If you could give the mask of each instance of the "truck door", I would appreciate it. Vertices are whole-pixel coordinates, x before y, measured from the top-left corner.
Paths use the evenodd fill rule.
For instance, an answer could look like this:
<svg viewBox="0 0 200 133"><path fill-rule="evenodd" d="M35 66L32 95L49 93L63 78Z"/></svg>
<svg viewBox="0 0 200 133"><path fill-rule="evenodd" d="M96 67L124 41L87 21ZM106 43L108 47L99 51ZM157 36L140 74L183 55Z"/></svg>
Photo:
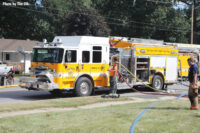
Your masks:
<svg viewBox="0 0 200 133"><path fill-rule="evenodd" d="M95 86L108 86L108 73L107 71L109 59L108 48L101 46L93 46L92 49L92 58L91 69L91 73L93 76ZM104 55L104 59L103 57Z"/></svg>
<svg viewBox="0 0 200 133"><path fill-rule="evenodd" d="M79 72L79 68L77 60L78 51L76 50L67 50L65 51L64 66L64 71L63 69L64 75L63 84L64 84L63 88L73 88L73 85L75 81L77 76L78 76Z"/></svg>
<svg viewBox="0 0 200 133"><path fill-rule="evenodd" d="M79 73L80 75L85 74L86 74L90 75L91 69L90 71L91 67L91 54L89 50L87 49L83 50L82 48L81 55L81 60L79 60L79 71L80 69Z"/></svg>

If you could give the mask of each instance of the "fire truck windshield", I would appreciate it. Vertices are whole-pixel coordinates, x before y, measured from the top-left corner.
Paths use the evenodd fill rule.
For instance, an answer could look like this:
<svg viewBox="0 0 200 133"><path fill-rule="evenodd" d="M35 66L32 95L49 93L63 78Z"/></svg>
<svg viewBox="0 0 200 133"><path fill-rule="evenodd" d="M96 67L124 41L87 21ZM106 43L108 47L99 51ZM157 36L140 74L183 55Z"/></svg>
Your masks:
<svg viewBox="0 0 200 133"><path fill-rule="evenodd" d="M32 61L35 62L42 62L57 63L61 63L63 58L63 52L64 50L60 48L34 48L33 50Z"/></svg>

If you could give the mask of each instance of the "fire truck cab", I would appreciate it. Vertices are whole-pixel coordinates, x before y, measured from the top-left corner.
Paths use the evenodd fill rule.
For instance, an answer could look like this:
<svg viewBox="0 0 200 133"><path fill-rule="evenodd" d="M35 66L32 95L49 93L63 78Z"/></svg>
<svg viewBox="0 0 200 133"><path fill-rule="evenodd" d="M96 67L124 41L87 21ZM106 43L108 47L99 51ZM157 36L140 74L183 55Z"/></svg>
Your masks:
<svg viewBox="0 0 200 133"><path fill-rule="evenodd" d="M98 87L108 88L109 84L109 76L107 70L109 66L109 49L110 47L109 42L109 38L101 37L79 36L56 36L51 44L44 41L33 48L33 52L31 66L31 78L22 79L22 83L25 83L24 87L30 90L42 90L49 91L52 93L56 93L61 90L68 90L75 89L76 96L87 96L92 94L93 88Z"/></svg>

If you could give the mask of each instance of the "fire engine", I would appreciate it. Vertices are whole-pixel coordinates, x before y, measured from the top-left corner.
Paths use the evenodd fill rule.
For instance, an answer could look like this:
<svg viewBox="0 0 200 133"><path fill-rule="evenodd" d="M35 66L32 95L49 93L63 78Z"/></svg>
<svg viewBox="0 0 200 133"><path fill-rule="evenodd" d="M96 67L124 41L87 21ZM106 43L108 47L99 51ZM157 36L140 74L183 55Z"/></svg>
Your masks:
<svg viewBox="0 0 200 133"><path fill-rule="evenodd" d="M87 96L91 95L94 89L103 88L109 88L109 74L108 69L114 56L119 56L119 70L131 86L142 85L141 81L152 86L157 89L163 89L165 84L172 84L177 82L178 74L177 70L178 56L178 49L173 46L167 46L156 44L156 41L149 44L145 42L137 42L132 39L130 40L126 38L121 39L112 37L103 37L81 36L56 36L52 42L48 44L46 40L34 47L33 52L30 71L32 77L21 79L21 86L29 90L43 90L48 91L54 94L63 91L73 90L77 96ZM119 77L118 84L118 89L129 88L121 77ZM120 64L124 65L135 77L131 76Z"/></svg>

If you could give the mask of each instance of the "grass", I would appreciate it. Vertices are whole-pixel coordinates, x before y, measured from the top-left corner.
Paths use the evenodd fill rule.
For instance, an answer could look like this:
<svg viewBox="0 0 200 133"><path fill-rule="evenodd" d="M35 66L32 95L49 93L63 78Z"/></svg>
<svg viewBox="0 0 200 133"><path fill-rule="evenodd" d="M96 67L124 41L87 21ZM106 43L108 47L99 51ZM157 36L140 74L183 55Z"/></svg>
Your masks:
<svg viewBox="0 0 200 133"><path fill-rule="evenodd" d="M68 98L62 98L46 100L41 100L29 102L16 103L6 104L0 104L0 113L3 112L11 112L23 110L43 109L44 108L57 108L70 107L74 107L91 104L98 103L113 101L126 101L131 99L129 98L122 97L118 99L105 99L98 96L89 96L91 97L86 97Z"/></svg>
<svg viewBox="0 0 200 133"><path fill-rule="evenodd" d="M81 109L73 111L55 112L43 113L31 115L26 115L11 117L0 119L0 129L1 133L10 133L8 132L17 133L35 133L39 132L44 133L103 133L128 133L133 122L136 118L146 107L150 106L154 102L145 102L143 103L136 103L120 105L89 109ZM200 111L193 111L189 110L189 102L185 100L180 100L178 101L170 101L161 104L151 109L144 114L140 119L137 124L135 128L135 133L198 133L200 129L199 123L200 117Z"/></svg>

